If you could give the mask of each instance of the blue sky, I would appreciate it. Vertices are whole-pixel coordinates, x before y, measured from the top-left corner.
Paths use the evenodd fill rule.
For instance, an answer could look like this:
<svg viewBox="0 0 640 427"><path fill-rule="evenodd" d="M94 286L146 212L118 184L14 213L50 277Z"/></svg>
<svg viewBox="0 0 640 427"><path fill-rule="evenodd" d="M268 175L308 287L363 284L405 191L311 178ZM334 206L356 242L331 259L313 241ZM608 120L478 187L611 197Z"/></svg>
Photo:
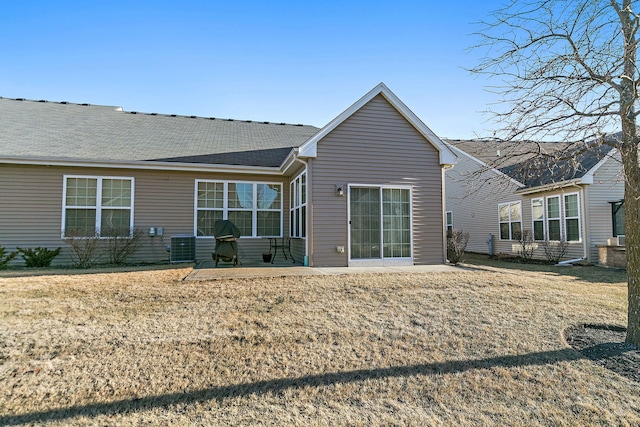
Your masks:
<svg viewBox="0 0 640 427"><path fill-rule="evenodd" d="M322 127L377 84L383 81L440 137L463 138L488 135L492 125L481 112L497 99L485 91L486 80L469 74L464 68L477 64L479 53L468 49L475 41L471 34L479 28L474 24L500 5L501 1L328 1L162 1L22 1L0 0L0 96L4 97L123 106L124 110L307 124Z"/></svg>

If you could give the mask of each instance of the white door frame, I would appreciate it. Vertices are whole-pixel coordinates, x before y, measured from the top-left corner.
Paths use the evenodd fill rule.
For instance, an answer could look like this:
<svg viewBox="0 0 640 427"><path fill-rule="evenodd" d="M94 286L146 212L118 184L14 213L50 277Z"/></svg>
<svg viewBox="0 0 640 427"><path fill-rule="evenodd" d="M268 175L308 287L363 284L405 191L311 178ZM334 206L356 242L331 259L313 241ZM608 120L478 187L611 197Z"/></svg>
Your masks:
<svg viewBox="0 0 640 427"><path fill-rule="evenodd" d="M414 235L413 224L414 220L413 209L413 188L409 185L392 185L370 184L360 184L355 183L347 185L347 246L348 266L353 267L388 266L403 266L414 265ZM363 259L352 259L351 252L351 191L352 187L363 188L376 188L380 190L380 215L381 221L380 234L380 239L381 245L379 258ZM410 213L410 257L384 257L384 243L382 215L383 215L382 202L382 189L400 189L409 191Z"/></svg>

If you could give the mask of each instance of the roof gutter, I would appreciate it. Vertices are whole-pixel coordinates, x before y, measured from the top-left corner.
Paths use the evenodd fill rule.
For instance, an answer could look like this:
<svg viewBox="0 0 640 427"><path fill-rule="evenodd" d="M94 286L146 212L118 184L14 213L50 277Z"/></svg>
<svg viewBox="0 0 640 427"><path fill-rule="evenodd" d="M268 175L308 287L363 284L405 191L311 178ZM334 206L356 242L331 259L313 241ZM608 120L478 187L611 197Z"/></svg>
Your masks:
<svg viewBox="0 0 640 427"><path fill-rule="evenodd" d="M589 179L587 176L582 178L577 178L572 180L559 182L555 183L545 184L547 185L525 188L515 191L515 194L525 195L530 194L549 191L556 190L567 187L591 184L593 183L593 178Z"/></svg>
<svg viewBox="0 0 640 427"><path fill-rule="evenodd" d="M251 166L214 164L169 162L155 161L113 161L81 159L67 159L63 158L54 160L47 158L32 158L0 157L0 164L9 164L43 166L80 167L149 170L174 171L196 172L219 173L258 174L273 175L282 176L283 174L279 167Z"/></svg>

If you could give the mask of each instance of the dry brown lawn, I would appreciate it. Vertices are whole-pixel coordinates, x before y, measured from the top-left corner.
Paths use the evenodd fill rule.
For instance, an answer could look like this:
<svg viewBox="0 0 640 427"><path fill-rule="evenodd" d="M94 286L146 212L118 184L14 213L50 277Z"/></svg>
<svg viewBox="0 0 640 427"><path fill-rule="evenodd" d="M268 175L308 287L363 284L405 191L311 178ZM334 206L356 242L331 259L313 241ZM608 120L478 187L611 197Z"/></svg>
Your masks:
<svg viewBox="0 0 640 427"><path fill-rule="evenodd" d="M589 280L567 273L494 269L456 273L322 276L184 282L188 268L130 272L0 278L0 425L416 425L509 425L513 426L640 425L640 385L587 361L563 342L562 331L570 325L587 322L626 325L626 285L619 282Z"/></svg>

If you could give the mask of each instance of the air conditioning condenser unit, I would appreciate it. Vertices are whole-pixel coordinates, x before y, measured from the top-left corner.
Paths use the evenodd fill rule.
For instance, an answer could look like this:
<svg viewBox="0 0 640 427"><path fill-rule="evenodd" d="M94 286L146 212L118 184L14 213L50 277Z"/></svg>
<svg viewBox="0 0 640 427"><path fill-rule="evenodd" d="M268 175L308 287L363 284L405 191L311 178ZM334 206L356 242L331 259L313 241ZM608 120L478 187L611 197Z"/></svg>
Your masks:
<svg viewBox="0 0 640 427"><path fill-rule="evenodd" d="M170 263L189 262L195 262L196 258L196 240L195 236L186 234L178 235L171 236L170 253Z"/></svg>

